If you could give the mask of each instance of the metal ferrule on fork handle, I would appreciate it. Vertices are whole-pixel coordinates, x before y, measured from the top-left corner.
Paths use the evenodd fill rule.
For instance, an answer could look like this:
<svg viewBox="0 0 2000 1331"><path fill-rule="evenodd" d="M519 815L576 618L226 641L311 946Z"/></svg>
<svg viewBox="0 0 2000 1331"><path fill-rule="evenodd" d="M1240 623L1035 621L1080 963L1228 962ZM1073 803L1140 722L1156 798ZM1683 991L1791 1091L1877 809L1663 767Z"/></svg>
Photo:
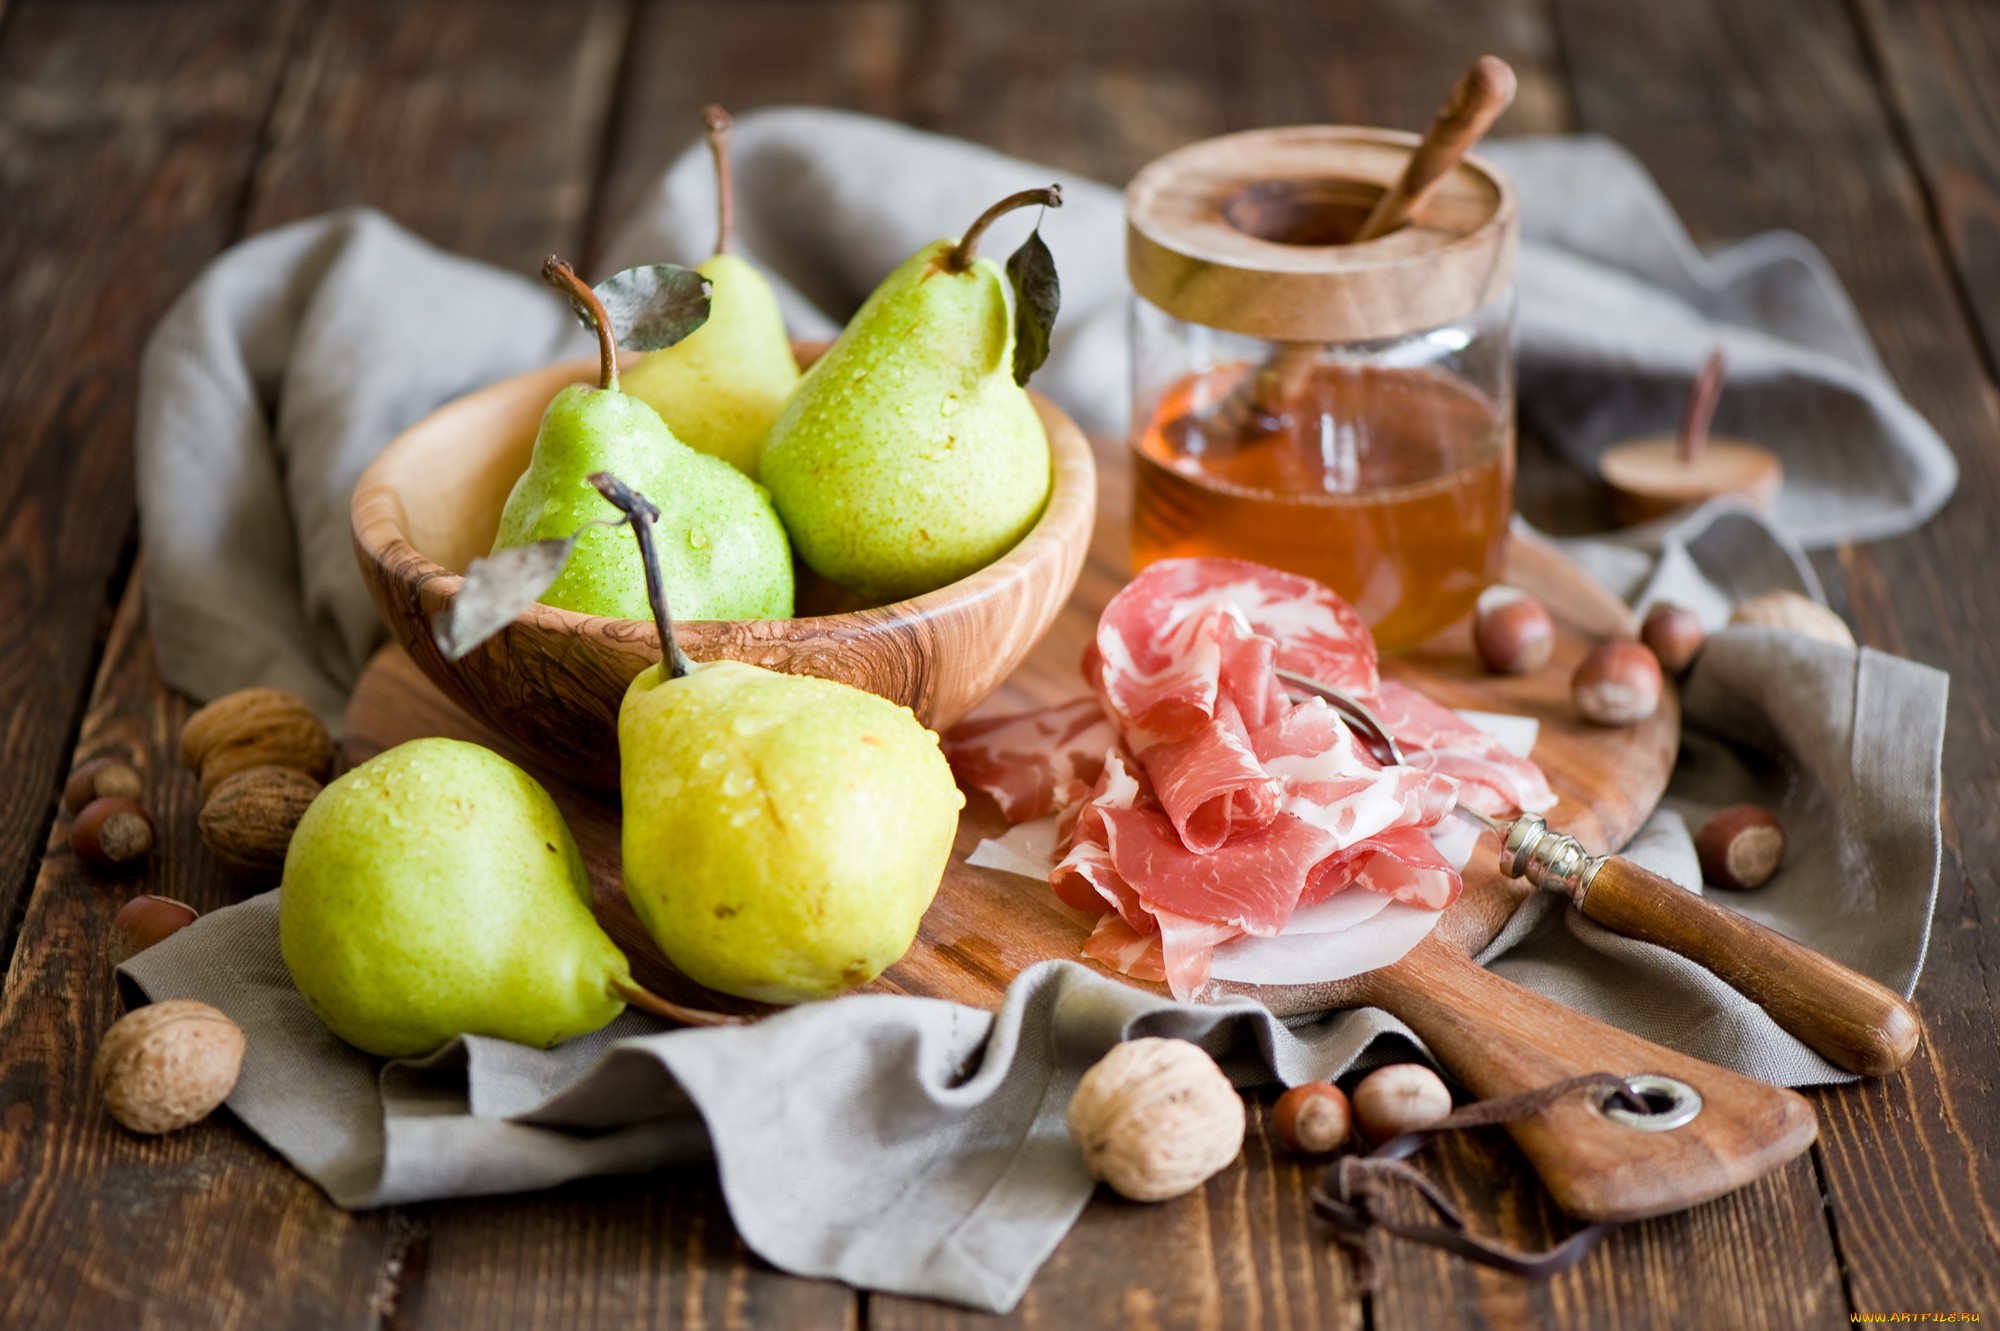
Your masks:
<svg viewBox="0 0 2000 1331"><path fill-rule="evenodd" d="M1523 878L1536 886L1568 897L1580 909L1593 879L1605 858L1590 855L1574 837L1551 830L1541 815L1528 813L1518 816L1507 829L1500 855L1500 870L1506 877Z"/></svg>

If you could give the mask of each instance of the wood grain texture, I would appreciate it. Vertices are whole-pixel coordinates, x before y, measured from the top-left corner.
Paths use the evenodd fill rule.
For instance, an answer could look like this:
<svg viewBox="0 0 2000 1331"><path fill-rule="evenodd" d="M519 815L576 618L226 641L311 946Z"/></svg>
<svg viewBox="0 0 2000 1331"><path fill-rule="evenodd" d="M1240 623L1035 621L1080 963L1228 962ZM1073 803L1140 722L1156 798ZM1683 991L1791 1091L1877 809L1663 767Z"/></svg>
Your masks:
<svg viewBox="0 0 2000 1331"><path fill-rule="evenodd" d="M618 1331L640 1327L677 1331L771 1327L848 1331L861 1323L855 1291L836 1282L786 1276L750 1254L733 1228L712 1168L695 1167L635 1176L589 1180L533 1195L406 1207L421 1272L403 1282L392 1325L436 1331Z"/></svg>
<svg viewBox="0 0 2000 1331"><path fill-rule="evenodd" d="M894 118L906 117L921 3L910 0L644 0L635 14L624 60L625 73L611 131L584 271L595 271L617 231L680 153L701 140L701 106L720 99L734 115L771 105L823 105ZM859 306L867 291L844 293L847 311ZM654 256L695 260L705 255Z"/></svg>
<svg viewBox="0 0 2000 1331"><path fill-rule="evenodd" d="M1887 102L1918 170L1930 212L1958 280L1960 296L1979 330L1989 372L2000 367L2000 81L2000 10L1979 0L1858 0L1854 7Z"/></svg>
<svg viewBox="0 0 2000 1331"><path fill-rule="evenodd" d="M1556 14L1574 75L1580 123L1617 136L1639 155L1699 238L1714 239L1790 225L1826 249L1900 387L1953 446L1961 465L1960 493L1923 529L1895 541L1844 549L1817 562L1866 643L1941 666L1954 674L1943 761L1945 852L1931 944L1915 1000L1926 1025L1925 1046L1900 1080L1813 1092L1827 1132L1818 1155L1845 1280L1856 1309L1981 1308L2000 1304L2000 1111L1995 1099L1994 1029L2000 1028L2000 959L1989 924L2000 914L2000 806L1983 794L2000 782L2000 700L1984 682L2000 677L2000 583L1978 572L2000 566L2000 434L1994 394L1947 259L1931 228L1923 181L1902 150L1872 74L1886 62L1866 48L1844 9L1784 1L1753 6L1701 3L1665 12L1587 0L1557 0ZM1954 41L1947 67L1979 68L1986 87L1999 77L1978 41Z"/></svg>
<svg viewBox="0 0 2000 1331"><path fill-rule="evenodd" d="M175 761L174 737L189 706L167 692L154 673L135 578L118 612L82 733L78 757L119 756L142 772L158 844L140 872L116 878L90 876L67 849L65 820L53 828L0 1009L0 1238L0 1324L14 1331L46 1327L364 1328L371 1326L389 1235L385 1216L341 1214L223 1113L170 1137L140 1139L117 1126L102 1108L90 1076L99 1034L120 1014L108 948L110 919L129 896L141 892L171 896L206 911L238 900L238 892L200 846L196 826L198 782Z"/></svg>
<svg viewBox="0 0 2000 1331"><path fill-rule="evenodd" d="M271 118L269 149L251 191L250 230L260 230L339 207L371 205L456 252L531 274L551 249L576 245L582 234L628 17L619 0L548 6L533 0L498 0L470 5L444 0L361 0L314 6Z"/></svg>
<svg viewBox="0 0 2000 1331"><path fill-rule="evenodd" d="M1769 1331L1845 1326L1847 1307L1811 1161L1803 1157L1736 1192L1691 1210L1620 1227L1580 1266L1544 1282L1530 1282L1461 1262L1430 1249L1389 1239L1383 1243L1383 1284L1370 1305L1378 1331L1415 1331L1444 1325L1567 1331L1630 1331L1677 1326ZM1503 1132L1489 1129L1454 1137L1426 1149L1416 1160L1464 1212L1473 1231L1536 1250L1559 1242L1577 1228L1538 1192L1519 1185L1520 1158ZM1404 1223L1428 1223L1430 1213L1412 1197L1402 1199L1393 1215Z"/></svg>
<svg viewBox="0 0 2000 1331"><path fill-rule="evenodd" d="M9 795L0 805L0 962L4 958L42 847L121 574L134 508L130 449L139 353L151 324L231 235L296 8L291 5L221 4L186 13L158 7L23 3L8 12L0 48L0 471L0 688L10 719L0 730L0 769L8 773Z"/></svg>
<svg viewBox="0 0 2000 1331"><path fill-rule="evenodd" d="M1572 1096L1508 1128L1563 1211L1582 1220L1626 1221L1675 1212L1733 1191L1798 1156L1809 1147L1817 1130L1812 1110L1803 1097L1653 1045L1511 984L1477 965L1433 935L1402 961L1361 977L1367 1002L1399 1017L1419 1035L1439 1062L1478 1099L1529 1091L1568 1078L1605 1070L1623 1076L1657 1072L1693 1087L1703 1104L1692 1121L1676 1129L1649 1133L1614 1123L1590 1096Z"/></svg>
<svg viewBox="0 0 2000 1331"><path fill-rule="evenodd" d="M433 639L433 626L455 600L468 562L489 550L508 492L528 463L541 413L560 386L594 378L596 362L578 362L524 374L446 405L403 433L363 472L353 502L355 544L364 579L394 638L445 692L551 769L604 790L618 786L617 716L629 682L660 659L660 632L651 621L606 619L536 603L491 639L458 661L447 661ZM835 678L909 706L927 726L947 728L988 695L1021 662L1064 607L1088 546L1098 503L1091 446L1068 418L1037 395L1033 400L1048 439L1054 477L1044 513L1017 545L987 567L933 592L887 605L767 621L678 621L674 630L683 650L696 660L731 658L777 670Z"/></svg>

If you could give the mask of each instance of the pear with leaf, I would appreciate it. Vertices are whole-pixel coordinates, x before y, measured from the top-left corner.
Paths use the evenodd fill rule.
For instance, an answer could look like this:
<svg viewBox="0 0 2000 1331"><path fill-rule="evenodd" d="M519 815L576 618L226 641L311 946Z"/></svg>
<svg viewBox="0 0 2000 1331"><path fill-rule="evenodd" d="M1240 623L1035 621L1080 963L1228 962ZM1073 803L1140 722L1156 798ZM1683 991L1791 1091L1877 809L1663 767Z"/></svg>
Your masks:
<svg viewBox="0 0 2000 1331"><path fill-rule="evenodd" d="M711 308L707 321L679 342L644 356L624 374L625 391L652 406L682 442L702 452L718 456L753 478L759 475L759 457L766 436L800 378L775 295L766 279L745 260L729 252L733 219L733 181L728 148L729 116L720 106L709 106L703 111L717 175L718 235L714 254L694 269L712 283Z"/></svg>
<svg viewBox="0 0 2000 1331"><path fill-rule="evenodd" d="M966 576L1004 554L1034 525L1046 503L1052 479L1047 436L1023 385L1045 357L1059 299L1055 268L1037 229L1009 261L1006 269L976 254L979 238L995 219L1021 206L1060 206L1060 189L1053 187L1014 194L989 208L959 240L940 240L919 250L881 283L796 390L765 442L761 476L800 556L815 572L876 602L918 595Z"/></svg>
<svg viewBox="0 0 2000 1331"><path fill-rule="evenodd" d="M661 518L662 574L673 597L691 619L787 619L793 611L793 576L789 544L766 491L720 458L688 448L647 404L620 390L617 341L642 348L671 345L699 326L709 311L706 280L671 264L628 270L593 291L561 259L549 258L542 276L569 296L600 341L600 382L563 387L543 415L528 468L512 487L492 549L524 548L546 540L575 540L560 575L541 599L547 604L604 617L635 619L649 615L644 569L630 541L609 528L620 516L589 483L589 475L608 468L633 477L666 505Z"/></svg>

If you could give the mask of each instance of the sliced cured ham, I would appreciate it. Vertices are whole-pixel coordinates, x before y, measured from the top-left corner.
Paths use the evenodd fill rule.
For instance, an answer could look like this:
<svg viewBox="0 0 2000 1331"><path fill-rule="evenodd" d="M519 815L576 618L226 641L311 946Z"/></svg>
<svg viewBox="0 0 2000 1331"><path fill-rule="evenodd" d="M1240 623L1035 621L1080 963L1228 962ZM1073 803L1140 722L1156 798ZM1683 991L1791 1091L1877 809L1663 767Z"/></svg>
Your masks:
<svg viewBox="0 0 2000 1331"><path fill-rule="evenodd" d="M1213 718L1216 700L1228 683L1239 687L1238 708L1261 724L1283 695L1269 668L1273 664L1357 694L1373 694L1378 682L1376 649L1367 628L1352 608L1321 583L1245 561L1215 557L1162 560L1148 567L1112 599L1101 616L1094 646L1099 662L1099 685L1109 710L1129 729L1180 739Z"/></svg>
<svg viewBox="0 0 2000 1331"><path fill-rule="evenodd" d="M1320 908L1340 892L1363 892L1427 911L1441 910L1459 895L1460 876L1429 835L1462 799L1489 811L1546 809L1555 799L1540 771L1485 732L1415 691L1378 679L1375 645L1358 616L1330 590L1310 580L1235 559L1183 559L1155 563L1111 600L1082 664L1094 696L1038 713L970 722L951 733L945 747L962 783L990 791L1011 820L1060 811L1050 886L1065 905L1098 917L1083 954L1134 978L1164 981L1182 1000L1199 997L1209 987L1213 949L1226 941L1277 936L1301 908ZM1382 766L1323 700L1293 704L1276 672L1282 668L1331 684L1372 704L1412 757L1404 765ZM1372 910L1340 913L1367 920Z"/></svg>
<svg viewBox="0 0 2000 1331"><path fill-rule="evenodd" d="M970 719L955 727L943 740L944 753L961 783L992 795L1009 823L1024 822L1073 804L1086 793L1103 768L1105 753L1117 741L1117 732L1094 697L1081 697L1052 707L996 717Z"/></svg>
<svg viewBox="0 0 2000 1331"><path fill-rule="evenodd" d="M1156 916L1163 909L1258 935L1276 934L1294 911L1314 867L1342 847L1333 836L1295 817L1281 815L1259 830L1234 837L1216 851L1201 855L1184 846L1163 814L1151 808L1105 811L1111 860L1118 873Z"/></svg>
<svg viewBox="0 0 2000 1331"><path fill-rule="evenodd" d="M1234 833L1254 831L1269 823L1277 812L1277 791L1253 747L1250 732L1230 695L1219 696L1214 718L1184 739L1156 743L1141 750L1138 756L1161 805L1186 848L1199 854L1217 851Z"/></svg>
<svg viewBox="0 0 2000 1331"><path fill-rule="evenodd" d="M1410 766L1455 779L1459 786L1458 798L1470 807L1494 816L1546 811L1558 801L1543 772L1534 762L1511 751L1498 736L1478 727L1416 690L1392 681L1382 682L1372 709L1397 740Z"/></svg>

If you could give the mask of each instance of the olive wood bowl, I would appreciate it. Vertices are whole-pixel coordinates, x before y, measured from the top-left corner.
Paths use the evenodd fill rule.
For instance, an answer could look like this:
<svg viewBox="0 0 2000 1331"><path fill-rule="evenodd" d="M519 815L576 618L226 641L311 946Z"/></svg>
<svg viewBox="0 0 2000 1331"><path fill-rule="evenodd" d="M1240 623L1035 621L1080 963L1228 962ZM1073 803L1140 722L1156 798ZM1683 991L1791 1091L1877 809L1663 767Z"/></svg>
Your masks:
<svg viewBox="0 0 2000 1331"><path fill-rule="evenodd" d="M427 676L466 710L565 775L604 789L618 787L617 714L629 680L661 658L659 635L653 622L603 618L537 604L460 661L446 662L432 638L432 623L453 604L469 561L489 551L506 498L528 461L541 414L561 386L597 379L593 359L549 366L479 390L439 408L396 437L361 475L352 498L353 535L360 568L385 625ZM1051 492L1043 515L1014 548L974 574L922 596L872 607L798 567L801 617L768 621L676 621L683 649L696 660L726 658L839 680L907 705L926 725L943 730L963 716L1014 670L1045 634L1074 589L1089 545L1096 506L1096 478L1089 441L1064 413L1034 397L1054 460ZM820 348L798 347L804 361Z"/></svg>

